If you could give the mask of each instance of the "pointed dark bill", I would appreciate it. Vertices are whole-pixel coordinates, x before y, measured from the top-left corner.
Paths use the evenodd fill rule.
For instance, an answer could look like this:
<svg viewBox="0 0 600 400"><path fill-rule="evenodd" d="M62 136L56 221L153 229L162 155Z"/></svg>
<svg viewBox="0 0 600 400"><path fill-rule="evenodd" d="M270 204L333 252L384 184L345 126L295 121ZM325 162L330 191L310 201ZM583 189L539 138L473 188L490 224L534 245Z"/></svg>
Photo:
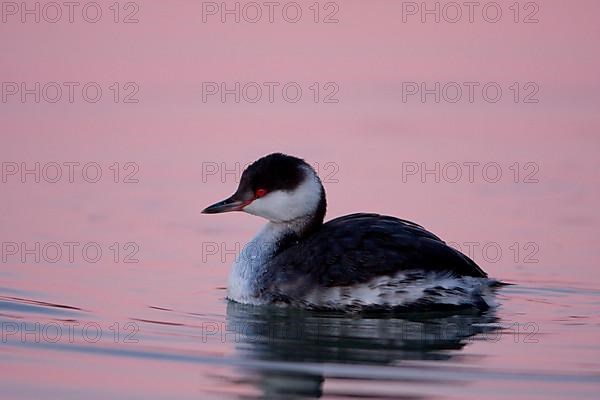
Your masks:
<svg viewBox="0 0 600 400"><path fill-rule="evenodd" d="M239 199L234 193L234 195L225 200L216 203L210 206L205 208L201 213L208 214L212 214L228 212L235 211L242 211L244 207L251 203L253 201L249 200Z"/></svg>

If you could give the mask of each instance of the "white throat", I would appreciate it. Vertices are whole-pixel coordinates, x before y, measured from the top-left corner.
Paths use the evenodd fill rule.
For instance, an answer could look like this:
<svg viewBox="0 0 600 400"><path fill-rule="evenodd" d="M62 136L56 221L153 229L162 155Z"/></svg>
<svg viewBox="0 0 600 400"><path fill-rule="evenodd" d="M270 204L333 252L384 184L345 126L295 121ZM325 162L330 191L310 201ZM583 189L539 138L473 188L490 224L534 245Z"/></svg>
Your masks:
<svg viewBox="0 0 600 400"><path fill-rule="evenodd" d="M279 240L289 233L293 231L293 227L285 223L278 223L268 222L257 234L243 249L240 254L236 259L230 271L228 287L228 298L241 303L252 304L260 304L260 300L255 296L262 274L265 272L267 263L275 251Z"/></svg>

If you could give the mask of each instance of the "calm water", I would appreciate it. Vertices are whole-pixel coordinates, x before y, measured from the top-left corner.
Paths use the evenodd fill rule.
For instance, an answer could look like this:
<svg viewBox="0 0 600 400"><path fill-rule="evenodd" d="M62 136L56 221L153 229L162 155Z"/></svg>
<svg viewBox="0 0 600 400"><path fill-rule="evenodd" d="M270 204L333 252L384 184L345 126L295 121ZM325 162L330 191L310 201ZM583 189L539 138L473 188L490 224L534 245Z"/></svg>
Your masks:
<svg viewBox="0 0 600 400"><path fill-rule="evenodd" d="M0 185L0 334L0 395L3 399L214 398L457 398L597 398L600 391L600 221L598 217L600 66L598 51L600 2L540 2L535 24L515 23L507 5L501 22L420 23L419 15L402 23L402 1L342 1L333 24L315 23L307 5L300 23L221 23L218 18L203 24L201 2L138 2L137 24L113 23L113 11L106 6L100 23L22 23L12 15L0 25L2 82L42 82L96 82L103 90L103 99L94 103L80 97L50 103L43 92L40 101L7 94L0 105L2 181ZM498 291L498 308L485 314L435 314L350 316L235 305L225 300L228 269L240 248L264 223L246 214L201 216L200 209L234 192L242 166L273 150L302 156L319 169L329 200L327 219L357 211L386 213L419 222L475 259L491 276L514 284ZM272 82L300 84L305 95L297 104L283 100L251 102L202 98L204 82ZM402 100L405 82L466 82L494 82L503 89L503 100L493 103L478 97L473 101ZM536 11L521 4L520 18ZM322 4L320 19L335 10ZM325 95L334 95L338 103L324 103ZM119 19L136 10L122 9ZM123 103L128 94L139 102ZM539 101L522 102L529 94ZM321 91L314 102L316 81ZM115 103L115 81L120 90ZM520 90L515 103L515 81Z"/></svg>
<svg viewBox="0 0 600 400"><path fill-rule="evenodd" d="M593 264L584 264L581 247L570 264L555 261L545 254L563 254L580 245L578 237L557 244L551 240L534 242L540 249L526 264L522 255L515 263L511 240L482 240L500 247L504 254L497 262L494 255L472 254L493 276L515 283L499 291L499 309L483 315L405 315L398 317L325 314L229 304L224 300L226 276L239 237L240 241L261 223L241 214L221 217L199 216L198 211L179 214L173 201L155 202L150 195L141 201L134 193L154 185L139 183L137 187L121 190L120 209L110 215L111 204L100 205L101 199L69 198L75 189L64 188L53 194L53 201L41 201L35 197L53 189L48 186L10 186L14 193L30 192L33 198L12 209L30 210L67 221L54 227L33 221L33 229L21 225L24 215L4 214L4 223L15 229L10 241L18 244L17 250L5 247L0 290L0 314L2 330L2 393L4 398L259 398L263 396L346 398L506 398L596 398L600 385L600 349L598 345L600 292ZM537 232L541 225L514 222L509 223L519 245L519 231ZM181 180L180 198L196 198L197 185L187 185ZM70 263L66 242L78 242ZM60 262L51 263L56 257L55 248L63 248ZM486 202L486 195L473 195L473 202ZM210 186L218 192L230 185L218 183ZM486 212L473 221L493 220ZM39 262L35 260L35 243L40 243ZM84 188L98 195L107 188ZM556 229L576 229L563 224L556 222ZM94 263L96 247L103 255ZM115 262L115 241L121 249ZM96 206L107 211L90 214ZM367 188L368 179L355 179ZM350 203L358 209L362 200Z"/></svg>

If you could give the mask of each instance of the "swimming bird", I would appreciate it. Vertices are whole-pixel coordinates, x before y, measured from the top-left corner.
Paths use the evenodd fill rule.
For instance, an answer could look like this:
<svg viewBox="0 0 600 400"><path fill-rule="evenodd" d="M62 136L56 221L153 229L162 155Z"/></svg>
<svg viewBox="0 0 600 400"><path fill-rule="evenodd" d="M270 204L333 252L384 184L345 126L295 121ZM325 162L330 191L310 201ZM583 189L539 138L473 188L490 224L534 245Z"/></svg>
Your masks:
<svg viewBox="0 0 600 400"><path fill-rule="evenodd" d="M324 188L315 170L303 159L275 152L250 164L243 172L236 192L228 198L204 209L202 213L209 214L240 211L265 218L269 221L243 249L231 268L228 287L228 298L239 303L252 304L276 304L310 309L350 311L365 310L383 310L470 307L485 309L492 305L491 288L495 282L472 260L418 224L399 218L371 213L357 213L336 218L324 223L327 203Z"/></svg>

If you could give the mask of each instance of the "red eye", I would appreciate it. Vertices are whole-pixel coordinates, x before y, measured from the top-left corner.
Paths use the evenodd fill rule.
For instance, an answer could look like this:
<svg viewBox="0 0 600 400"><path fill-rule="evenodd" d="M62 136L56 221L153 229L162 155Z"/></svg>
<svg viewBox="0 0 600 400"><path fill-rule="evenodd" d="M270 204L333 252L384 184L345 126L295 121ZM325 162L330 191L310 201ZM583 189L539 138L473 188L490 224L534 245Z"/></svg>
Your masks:
<svg viewBox="0 0 600 400"><path fill-rule="evenodd" d="M255 194L256 198L260 198L267 194L267 190L263 189L257 189L255 192Z"/></svg>

